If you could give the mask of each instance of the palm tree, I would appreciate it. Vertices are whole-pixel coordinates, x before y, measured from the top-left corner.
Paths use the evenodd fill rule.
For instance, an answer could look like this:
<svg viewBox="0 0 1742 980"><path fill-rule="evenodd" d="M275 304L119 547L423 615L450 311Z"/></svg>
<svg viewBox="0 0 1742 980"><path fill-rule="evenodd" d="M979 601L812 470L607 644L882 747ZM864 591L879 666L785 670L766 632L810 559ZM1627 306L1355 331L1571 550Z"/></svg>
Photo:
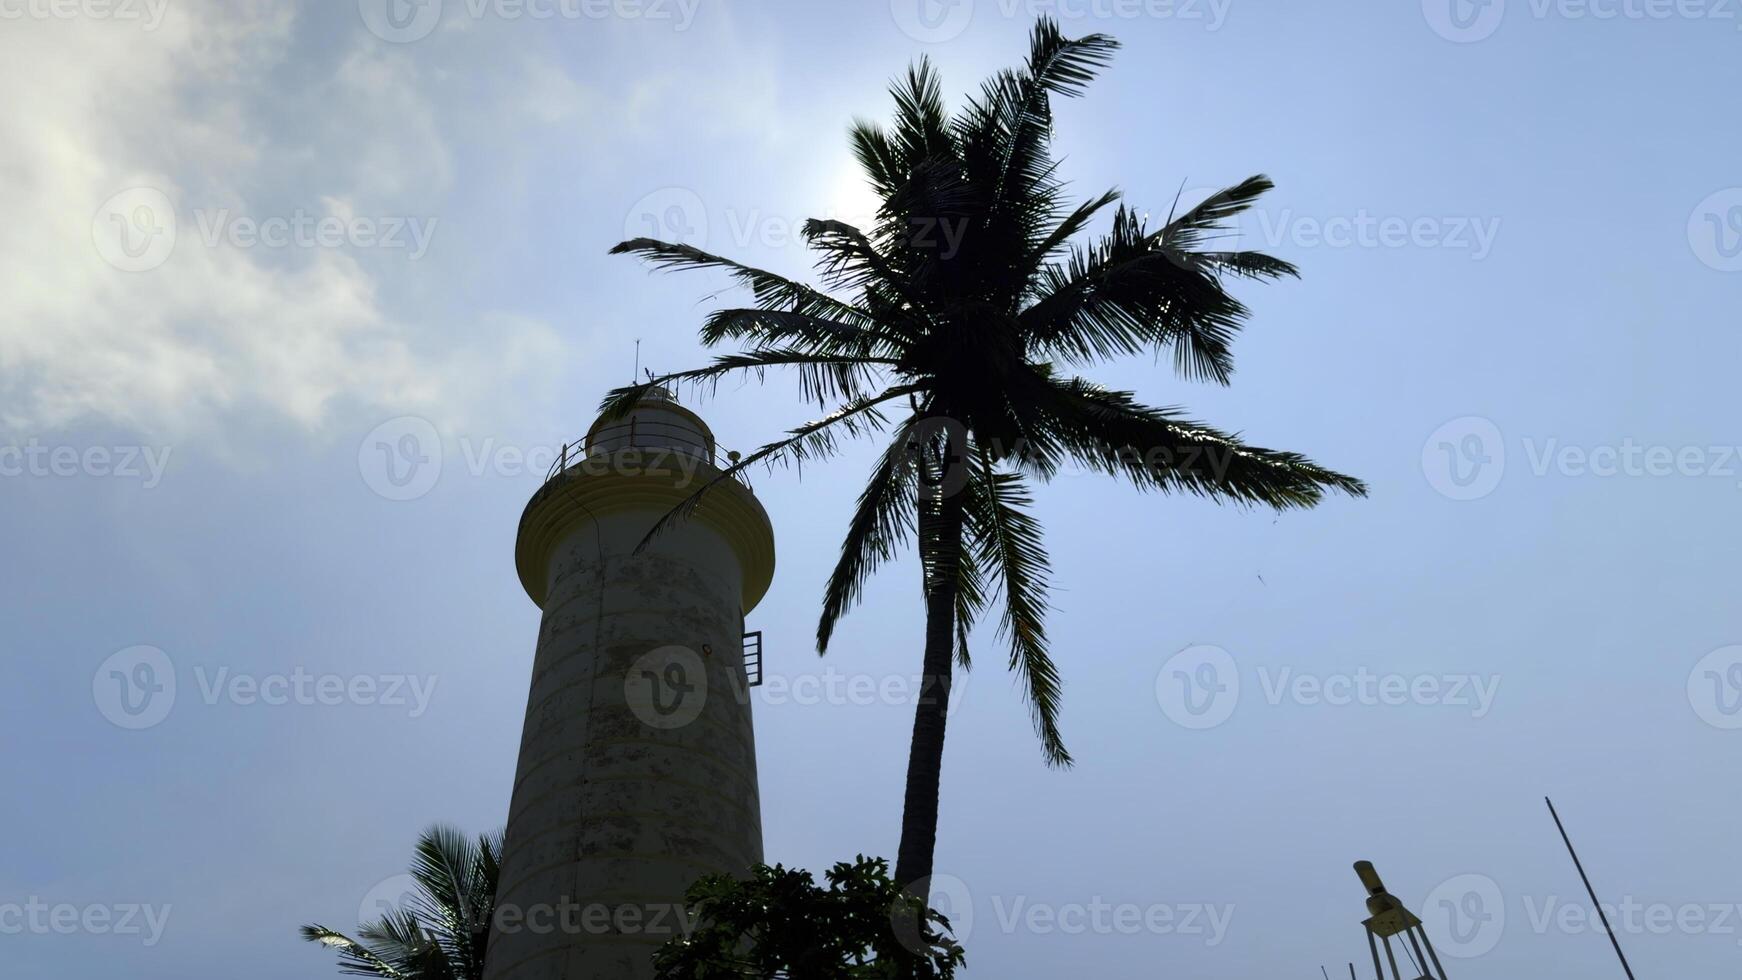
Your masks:
<svg viewBox="0 0 1742 980"><path fill-rule="evenodd" d="M850 130L852 148L881 204L867 230L834 220L808 220L802 234L817 256L820 289L689 246L643 238L622 242L611 251L641 256L660 269L723 269L754 297L751 305L712 312L700 332L704 343L742 346L704 368L658 376L607 395L605 412L623 414L654 385L713 385L736 373L792 368L806 397L827 414L748 454L666 517L654 532L692 510L709 488L754 464L795 464L832 455L843 438L881 433L889 439L861 494L823 600L816 645L825 653L839 617L859 600L868 575L914 541L920 555L926 618L921 694L913 727L896 876L907 887L931 875L952 661L969 666L968 631L992 599L1002 593L1001 628L1048 764L1065 767L1071 760L1057 727L1061 685L1045 630L1049 567L1029 488L1073 464L1130 480L1137 488L1280 509L1315 506L1329 490L1364 496L1365 485L1294 453L1269 450L1071 373L1104 358L1167 350L1182 377L1228 384L1232 370L1232 344L1248 310L1224 289L1232 277L1266 280L1297 274L1292 264L1258 252L1217 250L1214 240L1272 184L1259 175L1210 196L1153 229L1112 190L1071 206L1051 150L1053 97L1077 96L1118 46L1110 36L1065 37L1050 19L1034 26L1026 67L997 74L951 118L944 109L937 73L923 58L892 85L896 116L890 128L859 120ZM1081 243L1095 217L1113 207L1109 230Z"/></svg>
<svg viewBox="0 0 1742 980"><path fill-rule="evenodd" d="M300 928L303 938L338 950L340 973L403 980L482 980L489 927L494 914L502 841L502 832L471 839L452 827L438 825L425 830L419 839L410 872L416 890L407 904L389 911L377 923L360 926L357 940L316 923Z"/></svg>

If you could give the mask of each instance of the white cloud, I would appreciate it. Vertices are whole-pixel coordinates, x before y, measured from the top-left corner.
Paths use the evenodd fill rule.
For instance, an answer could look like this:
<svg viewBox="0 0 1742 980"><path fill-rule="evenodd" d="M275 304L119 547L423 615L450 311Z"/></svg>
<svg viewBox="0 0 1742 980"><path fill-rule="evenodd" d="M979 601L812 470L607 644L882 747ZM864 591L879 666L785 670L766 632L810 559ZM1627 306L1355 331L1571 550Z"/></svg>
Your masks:
<svg viewBox="0 0 1742 980"><path fill-rule="evenodd" d="M265 105L273 105L294 28L290 7L179 0L154 31L136 22L95 19L10 21L0 33L0 88L8 93L8 111L0 116L0 418L3 429L40 431L87 423L122 425L150 434L218 433L241 439L249 426L286 424L321 433L341 407L390 408L464 417L522 372L549 373L562 348L547 325L522 317L485 313L448 323L409 322L390 305L388 295L421 288L420 271L403 252L349 247L239 247L232 241L205 242L196 215L226 208L256 221L305 209L313 216L403 216L413 203L434 218L453 182L453 166L438 114L406 53L360 43L320 88L323 141L272 133ZM119 229L93 217L113 194L140 187L160 190L173 204L177 226L173 250L153 268L129 272L114 266Z"/></svg>

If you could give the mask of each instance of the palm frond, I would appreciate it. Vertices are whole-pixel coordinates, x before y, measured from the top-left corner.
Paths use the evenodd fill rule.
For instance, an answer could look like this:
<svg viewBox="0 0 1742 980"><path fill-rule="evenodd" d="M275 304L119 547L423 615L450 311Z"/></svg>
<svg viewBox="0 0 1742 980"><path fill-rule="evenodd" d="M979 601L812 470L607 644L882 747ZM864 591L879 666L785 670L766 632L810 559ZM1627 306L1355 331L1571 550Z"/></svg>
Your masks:
<svg viewBox="0 0 1742 980"><path fill-rule="evenodd" d="M1129 392L1111 391L1080 378L1025 381L1021 395L1042 419L1035 427L1048 435L1027 451L1063 452L1095 470L1129 478L1137 488L1188 493L1236 503L1284 509L1317 505L1328 490L1364 497L1368 489L1362 481L1328 469L1299 454L1250 446L1234 436L1180 416L1176 410L1142 406Z"/></svg>
<svg viewBox="0 0 1742 980"><path fill-rule="evenodd" d="M924 162L952 150L947 115L942 96L941 78L928 58L922 57L915 63L910 65L904 77L893 83L890 90L896 106L894 137L905 169L909 174Z"/></svg>
<svg viewBox="0 0 1742 980"><path fill-rule="evenodd" d="M1184 251L1196 250L1206 241L1227 231L1227 222L1250 208L1261 195L1274 188L1274 183L1266 176L1261 174L1250 177L1238 184L1216 192L1186 211L1170 218L1160 231L1161 243L1171 248Z"/></svg>
<svg viewBox="0 0 1742 980"><path fill-rule="evenodd" d="M1018 321L1036 355L1055 355L1075 363L1171 347L1181 374L1227 384L1233 369L1231 343L1248 313L1245 307L1227 293L1215 276L1186 262L1176 250L1162 246L1159 232L1149 232L1135 211L1123 206L1116 211L1112 230L1091 249L1077 249L1068 262L1049 264L1042 272L1041 298L1020 314Z"/></svg>
<svg viewBox="0 0 1742 980"><path fill-rule="evenodd" d="M836 401L861 397L879 379L879 372L898 367L898 361L886 358L848 356L834 357L814 355L798 348L765 348L735 354L717 355L708 367L653 376L640 383L611 390L601 403L602 416L609 418L620 418L633 408L650 391L657 388L708 387L710 395L721 381L737 373L751 373L761 381L769 368L794 368L798 374L802 398L825 408Z"/></svg>
<svg viewBox="0 0 1742 980"><path fill-rule="evenodd" d="M800 230L806 242L821 253L817 266L824 279L832 288L866 290L876 287L898 299L902 307L913 319L912 324L902 323L904 333L910 338L922 332L929 323L923 300L912 288L907 276L895 270L861 230L846 222L830 219L807 219Z"/></svg>
<svg viewBox="0 0 1742 980"><path fill-rule="evenodd" d="M461 980L450 957L454 949L453 937L425 930L414 908L389 909L378 922L359 927L358 933L361 943L374 956L393 965L395 969L417 980Z"/></svg>
<svg viewBox="0 0 1742 980"><path fill-rule="evenodd" d="M726 340L744 340L753 348L776 346L795 347L818 354L841 355L862 355L887 354L900 350L906 339L874 323L851 324L821 316L796 312L781 308L727 308L711 312L705 320L699 337L705 345L714 346Z"/></svg>
<svg viewBox="0 0 1742 980"><path fill-rule="evenodd" d="M1042 263L1068 247L1068 243L1085 228L1095 215L1107 206L1118 201L1122 195L1115 189L1111 189L1096 197L1084 202L1058 222L1052 232L1031 252L1032 269L1038 269Z"/></svg>
<svg viewBox="0 0 1742 980"><path fill-rule="evenodd" d="M1056 725L1062 692L1058 670L1049 653L1044 620L1047 603L1049 564L1039 523L1026 509L1033 501L1020 474L998 471L989 451L983 449L975 455L973 477L977 491L964 502L973 509L974 558L994 580L994 592L1004 599L999 633L1011 642L1009 665L1023 687L1047 764L1068 767L1072 761Z"/></svg>
<svg viewBox="0 0 1742 980"><path fill-rule="evenodd" d="M335 950L339 955L339 971L346 975L388 978L388 980L418 980L413 975L402 972L399 967L373 952L357 940L319 924L301 926L300 933L305 940L318 943Z"/></svg>
<svg viewBox="0 0 1742 980"><path fill-rule="evenodd" d="M1000 271L1018 267L1021 257L1035 252L1061 217L1063 184L1057 177L1058 163L1049 152L1053 126L1050 98L1080 95L1097 70L1109 62L1119 43L1107 35L1093 34L1077 39L1066 38L1052 18L1041 18L1031 32L1029 57L1023 71L1002 71L988 80L957 120L956 130L966 175L981 188L984 208L967 231L973 243L968 262L982 287L994 283L1019 287L1002 295L1014 304L1025 292Z"/></svg>
<svg viewBox="0 0 1742 980"><path fill-rule="evenodd" d="M972 661L969 640L972 628L979 619L987 602L986 587L986 572L980 560L971 549L964 548L957 565L955 624L956 634L956 662L962 669L971 669Z"/></svg>
<svg viewBox="0 0 1742 980"><path fill-rule="evenodd" d="M1074 40L1064 37L1057 21L1049 17L1041 17L1031 31L1027 76L1041 89L1050 94L1071 97L1081 96L1098 70L1110 63L1112 55L1121 46L1117 40L1107 35L1091 34Z"/></svg>
<svg viewBox="0 0 1742 980"><path fill-rule="evenodd" d="M817 653L826 653L838 619L859 602L866 581L883 562L893 559L906 544L913 529L916 477L911 442L913 423L912 418L897 427L860 495L836 564L827 583L817 633Z"/></svg>
<svg viewBox="0 0 1742 980"><path fill-rule="evenodd" d="M482 929L487 929L491 910L479 907L490 900L475 890L475 877L480 860L479 841L449 826L437 825L427 829L419 838L409 872L423 893L413 898L412 921L427 938L442 945L452 960L465 972L474 967L482 968Z"/></svg>
<svg viewBox="0 0 1742 980"><path fill-rule="evenodd" d="M889 197L908 180L909 171L900 149L891 140L886 130L871 121L855 119L849 131L849 141L855 156L872 188L881 199Z"/></svg>
<svg viewBox="0 0 1742 980"><path fill-rule="evenodd" d="M610 249L610 254L632 254L642 257L658 270L703 269L720 269L729 273L736 281L750 289L760 305L814 316L830 318L861 327L872 326L856 308L811 287L767 271L745 265L685 244L665 242L648 238L637 238L622 242Z"/></svg>
<svg viewBox="0 0 1742 980"><path fill-rule="evenodd" d="M1286 277L1299 278L1299 269L1290 262L1256 251L1227 251L1223 252L1191 252L1183 253L1185 260L1196 267L1216 273L1225 273L1255 280L1266 281Z"/></svg>

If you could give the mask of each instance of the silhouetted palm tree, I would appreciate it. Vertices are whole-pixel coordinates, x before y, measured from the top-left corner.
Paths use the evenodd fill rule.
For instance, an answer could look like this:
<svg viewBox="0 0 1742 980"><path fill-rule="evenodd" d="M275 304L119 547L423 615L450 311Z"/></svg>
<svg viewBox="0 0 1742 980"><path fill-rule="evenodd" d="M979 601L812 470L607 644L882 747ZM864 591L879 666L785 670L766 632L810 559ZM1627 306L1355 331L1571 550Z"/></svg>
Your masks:
<svg viewBox="0 0 1742 980"><path fill-rule="evenodd" d="M1235 437L1072 374L1070 369L1117 356L1169 349L1182 376L1226 384L1232 372L1231 344L1248 311L1223 288L1229 276L1263 280L1296 274L1290 263L1254 251L1218 251L1213 240L1272 183L1260 175L1220 192L1151 230L1137 212L1120 203L1105 234L1079 245L1093 218L1120 199L1116 190L1071 207L1050 148L1053 97L1078 95L1118 45L1106 35L1067 39L1050 19L1034 27L1026 67L997 74L953 118L945 112L937 74L923 58L891 86L896 110L892 128L856 121L851 146L882 204L868 231L834 220L806 221L803 237L818 253L819 289L685 245L635 238L612 249L642 256L660 268L721 268L753 293L753 305L711 313L700 334L708 345L733 341L744 348L701 369L655 377L606 397L606 412L623 413L652 385L715 382L736 372L793 368L807 397L829 413L744 457L720 479L760 462L789 464L830 455L843 435L893 434L859 498L838 564L827 585L817 638L824 652L839 616L858 601L868 575L914 538L921 558L926 616L922 690L913 728L896 877L906 886L931 875L952 658L968 665L967 631L995 592L1003 592L1002 627L1048 763L1070 764L1057 728L1060 688L1045 629L1049 566L1028 489L1072 463L1131 480L1137 487L1279 508L1314 506L1328 489L1364 495L1364 484L1291 453L1248 446ZM666 521L696 506L699 493Z"/></svg>
<svg viewBox="0 0 1742 980"><path fill-rule="evenodd" d="M501 832L473 839L450 827L435 826L421 834L409 873L417 887L407 904L387 912L379 922L360 926L357 940L317 924L302 926L302 937L338 950L341 973L406 980L482 980L489 927L494 913L502 843Z"/></svg>

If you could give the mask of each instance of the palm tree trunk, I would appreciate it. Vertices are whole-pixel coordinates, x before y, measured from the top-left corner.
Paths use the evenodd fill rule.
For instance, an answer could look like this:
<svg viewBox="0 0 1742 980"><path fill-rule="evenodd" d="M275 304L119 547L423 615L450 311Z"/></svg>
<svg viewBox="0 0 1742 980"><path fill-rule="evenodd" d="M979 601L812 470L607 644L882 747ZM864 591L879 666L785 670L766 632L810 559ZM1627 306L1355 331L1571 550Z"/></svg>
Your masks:
<svg viewBox="0 0 1742 980"><path fill-rule="evenodd" d="M922 680L912 734L906 782L901 837L897 856L896 881L907 889L932 875L938 819L941 767L952 678L959 553L962 541L963 503L959 493L922 489L919 505L919 545L924 581L926 624Z"/></svg>

